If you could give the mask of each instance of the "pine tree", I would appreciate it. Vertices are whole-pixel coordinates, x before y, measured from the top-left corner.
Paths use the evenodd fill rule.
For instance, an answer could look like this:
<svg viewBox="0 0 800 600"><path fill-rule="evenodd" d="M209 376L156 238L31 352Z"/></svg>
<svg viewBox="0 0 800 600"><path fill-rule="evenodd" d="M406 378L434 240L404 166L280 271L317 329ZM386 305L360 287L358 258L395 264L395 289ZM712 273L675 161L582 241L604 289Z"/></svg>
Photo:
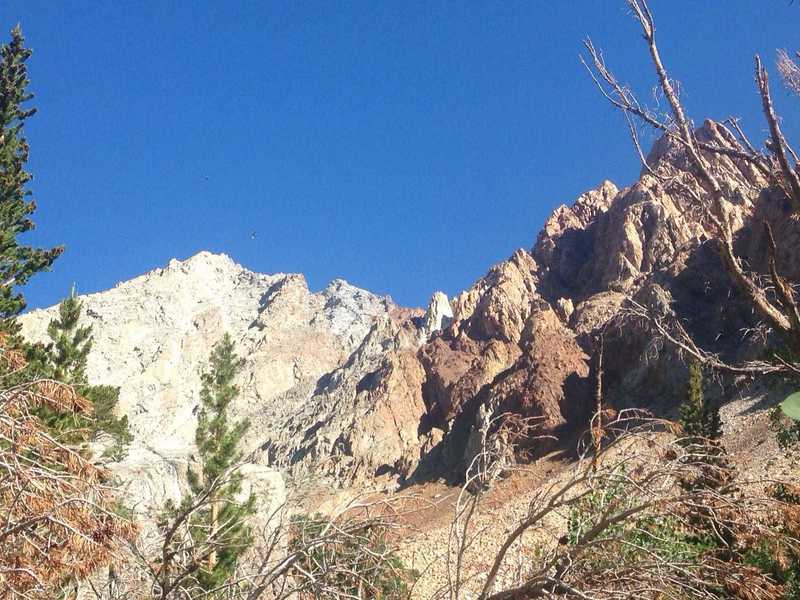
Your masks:
<svg viewBox="0 0 800 600"><path fill-rule="evenodd" d="M703 377L702 366L699 361L694 361L689 364L689 374L686 397L680 408L680 421L685 437L679 441L687 450L687 461L693 462L696 469L692 474L678 478L678 483L686 492L694 493L700 490L713 490L715 495L710 497L708 506L698 502L687 514L688 520L699 536L720 540L725 545L730 546L733 542L733 527L726 520L725 510L714 510L714 504L717 498L730 495L731 490L728 484L735 478L735 466L729 461L725 448L719 440L722 434L718 403L706 399L703 392Z"/></svg>
<svg viewBox="0 0 800 600"><path fill-rule="evenodd" d="M30 346L28 350L28 358L39 376L50 378L74 386L77 392L93 403L92 415L85 416L68 413L52 413L44 407L38 415L46 424L52 433L64 441L74 444L96 439L103 433L112 437L112 445L105 451L105 455L120 460L132 438L128 428L127 416L117 418L114 413L119 397L119 388L105 385L89 385L86 373L87 360L92 347L91 326L80 326L79 322L83 307L73 286L68 297L59 304L58 317L49 322L47 331L51 341L48 345L39 344Z"/></svg>
<svg viewBox="0 0 800 600"><path fill-rule="evenodd" d="M126 415L118 417L114 414L119 400L119 387L104 385L86 385L79 388L79 392L92 402L93 406L91 436L94 440L101 435L109 435L112 441L111 445L105 449L103 455L117 461L122 460L133 437L129 429L128 419Z"/></svg>
<svg viewBox="0 0 800 600"><path fill-rule="evenodd" d="M82 310L82 304L77 296L75 286L73 286L68 296L58 305L58 318L51 320L47 328L47 332L52 342L48 349L51 367L51 376L55 379L70 384L87 384L86 373L87 358L92 346L91 327L78 325Z"/></svg>
<svg viewBox="0 0 800 600"><path fill-rule="evenodd" d="M25 47L23 35L18 25L11 31L11 41L0 46L0 330L17 335L19 327L14 318L26 307L24 297L17 287L25 284L34 274L49 269L54 261L63 250L62 246L49 249L35 248L21 244L17 237L35 228L30 216L36 210L36 204L27 185L33 177L25 169L29 154L29 146L24 134L24 124L37 110L25 106L34 97L26 90L29 84L26 63L32 51Z"/></svg>
<svg viewBox="0 0 800 600"><path fill-rule="evenodd" d="M227 333L211 352L208 370L202 376L201 403L196 434L196 441L202 472L188 471L189 486L192 493L184 502L184 506L189 506L199 498L208 496L206 507L195 512L191 520L192 536L200 552L204 545L214 545L204 551L209 555L197 576L197 584L204 590L209 591L219 587L234 573L239 558L251 544L251 533L246 520L255 512L255 497L251 496L242 503L235 500L241 493L242 476L235 470L243 455L236 447L249 427L249 421L244 419L234 423L229 422L228 408L239 392L234 380L243 365L243 360L235 356L233 340ZM209 539L210 534L215 536L213 540Z"/></svg>
<svg viewBox="0 0 800 600"><path fill-rule="evenodd" d="M706 399L703 392L703 380L702 365L697 361L692 361L689 366L689 375L686 398L679 408L679 420L686 437L697 438L717 439L722 435L719 407L716 402Z"/></svg>
<svg viewBox="0 0 800 600"><path fill-rule="evenodd" d="M689 374L686 397L679 408L679 421L686 436L691 437L698 437L702 436L702 416L704 397L702 387L702 373L700 368L698 362L694 361L689 364Z"/></svg>
<svg viewBox="0 0 800 600"><path fill-rule="evenodd" d="M48 270L63 248L40 249L21 244L18 238L35 227L30 217L36 207L27 186L32 177L25 169L30 149L22 131L26 121L36 110L25 106L32 98L25 63L31 54L18 27L11 32L11 41L0 45L0 356L0 440L0 475L0 597L51 598L72 597L66 587L107 565L136 538L136 527L113 513L116 501L109 487L101 484L105 473L79 453L66 451L32 414L42 410L68 417L77 422L91 414L91 402L74 394L71 386L41 378L40 365L31 365L24 356L26 348L19 334L20 327L15 318L26 306L20 289L36 273Z"/></svg>

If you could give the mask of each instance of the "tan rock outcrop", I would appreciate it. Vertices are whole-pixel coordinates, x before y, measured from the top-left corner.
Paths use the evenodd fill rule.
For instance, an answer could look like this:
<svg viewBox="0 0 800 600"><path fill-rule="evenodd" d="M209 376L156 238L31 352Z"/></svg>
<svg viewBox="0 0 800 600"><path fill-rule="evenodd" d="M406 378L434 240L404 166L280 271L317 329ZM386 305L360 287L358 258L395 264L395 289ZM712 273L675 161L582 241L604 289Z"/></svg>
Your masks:
<svg viewBox="0 0 800 600"><path fill-rule="evenodd" d="M688 171L683 149L664 139L656 144L648 157L651 170L667 178L680 178L683 186L669 188L646 171L631 187L621 191L608 181L579 197L573 205L558 207L546 222L530 254L520 251L453 300L455 323L419 351L426 370L425 400L436 425L449 431L455 426L462 441L465 427L475 430L490 416L504 410L545 417L545 425L552 429L567 420L586 418L589 353L593 353L601 330L607 347L604 392L609 402L622 406L674 407L684 384L685 366L677 351L655 340L645 323L623 317L625 304L632 298L657 310L673 311L707 347L734 354L750 347L737 333L755 324L715 254L708 223L692 196L706 194L695 176ZM727 221L754 248L743 255L755 264L763 254L763 241L748 223L756 205L763 207L766 180L751 164L724 156L708 157L724 189ZM696 131L697 139L712 143L734 139L723 126L709 121ZM771 218L786 239L800 239L800 228L782 224L773 201ZM790 250L782 250L785 263L800 264Z"/></svg>
<svg viewBox="0 0 800 600"><path fill-rule="evenodd" d="M486 276L453 300L453 322L420 350L419 356L426 373L424 392L431 422L443 427L460 412L463 405L474 398L502 372L512 366L522 352L519 344L526 323L537 303L541 302L536 291L536 263L526 251L519 250L508 260L493 267Z"/></svg>
<svg viewBox="0 0 800 600"><path fill-rule="evenodd" d="M264 446L270 457L270 463L297 476L308 475L330 475L338 483L352 484L380 473L405 474L418 457L420 444L419 424L425 412L422 396L423 371L397 325L387 318L380 318L359 346L343 365L321 378L310 398L289 417Z"/></svg>
<svg viewBox="0 0 800 600"><path fill-rule="evenodd" d="M524 351L509 373L500 378L490 390L491 401L500 412L512 412L525 417L541 418L540 424L546 432L551 432L564 423L571 410L567 402L576 398L567 399L566 384L568 378L581 379L589 375L587 356L577 342L573 332L564 325L552 309L535 312L529 320L524 338Z"/></svg>
<svg viewBox="0 0 800 600"><path fill-rule="evenodd" d="M199 402L200 375L213 345L226 332L233 336L238 354L245 358L245 366L238 382L241 392L233 407L233 418L248 417L252 424L242 445L254 467L261 470L289 466L290 474L327 474L335 471L327 468L345 446L365 455L351 457L351 463L392 464L406 460L416 439L416 431L423 409L418 392L415 399L410 391L396 403L391 401L402 388L396 374L389 378L390 392L382 401L389 410L366 405L372 400L354 394L359 382L381 366L390 349L416 342L416 329L405 322L415 313L400 310L387 298L381 298L337 279L321 292L312 293L301 275L262 275L246 270L227 257L203 252L183 262L172 260L168 266L121 284L109 291L81 297L84 304L83 323L93 326L94 346L87 365L90 382L121 387L119 411L128 416L134 439L126 459L112 467L128 487L128 501L143 512L155 509L167 499L179 500L188 465L193 461L196 412ZM303 422L303 414L334 415L340 402L344 404L332 426L320 428L314 453L298 442L281 446L286 453L278 459L262 449L281 444L290 428ZM46 328L56 311L52 309L33 311L21 319L24 335L33 340L46 340ZM386 372L414 369L399 357ZM385 417L392 410L398 419L364 419L382 410ZM298 430L299 440L315 438L315 431ZM380 423L385 434L368 431L370 422Z"/></svg>

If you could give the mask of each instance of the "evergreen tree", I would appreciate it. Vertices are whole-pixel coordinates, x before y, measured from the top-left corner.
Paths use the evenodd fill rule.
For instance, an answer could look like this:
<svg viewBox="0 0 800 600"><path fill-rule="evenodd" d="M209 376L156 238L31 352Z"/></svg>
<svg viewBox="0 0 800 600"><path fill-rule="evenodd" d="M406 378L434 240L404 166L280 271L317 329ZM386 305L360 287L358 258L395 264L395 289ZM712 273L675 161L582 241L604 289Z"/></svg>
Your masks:
<svg viewBox="0 0 800 600"><path fill-rule="evenodd" d="M110 435L113 442L104 454L118 460L122 458L125 448L133 438L129 432L127 416L117 418L114 413L119 397L119 389L112 386L89 384L86 373L87 359L92 347L91 327L78 325L83 308L73 285L69 296L60 303L58 317L49 322L47 331L51 341L48 345L37 344L29 347L28 358L39 376L54 379L74 386L77 392L92 402L93 410L91 415L83 416L70 413L54 413L43 407L38 415L55 435L65 441L73 444L96 439L102 434Z"/></svg>
<svg viewBox="0 0 800 600"><path fill-rule="evenodd" d="M249 427L249 421L244 419L234 423L229 422L228 409L240 391L233 382L243 365L243 360L236 356L232 339L227 333L211 352L208 370L202 374L201 405L198 417L196 440L202 472L188 471L188 478L191 494L184 502L184 507L193 505L199 498L208 497L203 509L194 512L190 528L197 549L195 554L207 554L208 558L196 577L198 586L206 591L213 590L228 580L234 572L239 558L253 542L247 520L255 511L255 497L251 495L245 502L237 502L236 497L240 495L242 476L235 470L243 455L236 447Z"/></svg>
<svg viewBox="0 0 800 600"><path fill-rule="evenodd" d="M91 436L94 439L103 434L111 436L112 444L104 451L104 455L117 461L122 460L133 437L129 429L128 419L126 415L118 417L114 414L119 400L119 387L104 385L86 385L78 389L93 405Z"/></svg>
<svg viewBox="0 0 800 600"><path fill-rule="evenodd" d="M77 296L74 285L69 294L59 305L57 318L50 321L47 328L48 335L52 341L48 349L51 377L65 383L78 385L87 383L85 370L88 356L92 346L91 327L78 325L82 309L82 304Z"/></svg>
<svg viewBox="0 0 800 600"><path fill-rule="evenodd" d="M16 317L25 307L25 299L19 291L35 273L48 270L63 248L37 249L20 243L19 237L35 227L30 217L36 207L27 186L32 177L25 169L30 150L22 128L36 110L27 106L32 97L25 63L31 55L18 26L11 33L11 41L0 45L0 353L4 357L0 364L0 439L0 581L0 597L51 598L72 597L75 582L108 565L136 538L136 526L114 514L115 500L107 486L101 485L104 471L76 452L66 453L52 439L51 432L30 415L44 409L79 422L91 413L91 403L82 398L73 398L67 386L41 380L41 364L31 365L23 355L28 348L22 342Z"/></svg>
<svg viewBox="0 0 800 600"><path fill-rule="evenodd" d="M703 377L701 364L697 361L692 361L689 366L689 375L686 398L679 408L679 420L685 434L689 437L700 437L710 439L718 439L722 433L719 407L716 402L706 399L703 392Z"/></svg>
<svg viewBox="0 0 800 600"><path fill-rule="evenodd" d="M82 453L64 451L62 445L55 443L46 419L31 418L31 415L71 416L77 423L91 418L92 404L83 398L74 398L66 385L40 379L36 369L29 369L21 352L7 345L8 340L0 337L0 377L4 382L0 387L0 531L0 598L74 598L79 581L110 565L137 537L136 526L119 514L115 496L104 482L107 474Z"/></svg>
<svg viewBox="0 0 800 600"><path fill-rule="evenodd" d="M715 507L716 498L730 496L731 490L729 484L735 477L735 467L729 460L724 447L719 440L722 434L718 404L706 398L703 392L703 377L702 366L699 361L692 361L689 365L689 374L686 397L680 408L680 423L686 437L679 442L687 448L686 460L694 464L696 471L690 475L679 477L678 484L687 492L694 493L700 490L713 491L716 496L711 496L707 505L701 502L690 508L687 514L687 520L697 537L720 541L723 547L729 548L734 542L735 525L728 521L726 512Z"/></svg>
<svg viewBox="0 0 800 600"><path fill-rule="evenodd" d="M18 25L11 31L11 41L0 46L0 330L17 335L19 327L14 318L26 307L24 296L16 288L25 284L34 274L48 269L63 250L61 246L49 249L35 248L21 244L17 237L35 228L30 216L35 211L36 205L27 186L33 176L25 170L29 155L29 146L24 134L24 123L36 112L35 108L25 106L34 97L26 90L29 84L26 63L32 51L25 47L23 35Z"/></svg>

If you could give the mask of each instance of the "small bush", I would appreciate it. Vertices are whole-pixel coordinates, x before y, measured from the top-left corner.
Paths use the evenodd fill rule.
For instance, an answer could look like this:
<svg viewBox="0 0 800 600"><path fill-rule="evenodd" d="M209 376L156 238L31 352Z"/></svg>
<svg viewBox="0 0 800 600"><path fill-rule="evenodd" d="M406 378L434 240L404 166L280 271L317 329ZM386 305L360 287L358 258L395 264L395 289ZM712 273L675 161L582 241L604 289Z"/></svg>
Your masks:
<svg viewBox="0 0 800 600"><path fill-rule="evenodd" d="M419 575L406 568L389 543L385 525L373 521L334 523L320 514L312 516L296 516L292 522L294 533L290 542L290 551L301 554L293 574L304 598L339 598L343 596L374 600L402 598L408 595L410 583Z"/></svg>
<svg viewBox="0 0 800 600"><path fill-rule="evenodd" d="M700 557L714 545L710 538L687 530L684 523L674 516L644 512L637 518L622 521L605 529L602 537L614 545L612 550L597 554L592 560L604 560L631 564L655 558L668 562L698 562ZM594 527L605 515L627 509L642 501L640 497L620 482L591 492L576 505L572 507L569 515L567 540L570 545L578 545L583 535ZM596 563L594 567L603 567Z"/></svg>

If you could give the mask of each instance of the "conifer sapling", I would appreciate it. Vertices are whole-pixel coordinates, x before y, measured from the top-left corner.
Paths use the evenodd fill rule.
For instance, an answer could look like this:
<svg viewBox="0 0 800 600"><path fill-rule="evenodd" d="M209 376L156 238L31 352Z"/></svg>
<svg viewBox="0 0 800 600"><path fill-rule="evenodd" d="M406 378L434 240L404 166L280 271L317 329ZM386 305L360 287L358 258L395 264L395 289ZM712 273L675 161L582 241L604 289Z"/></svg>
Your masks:
<svg viewBox="0 0 800 600"><path fill-rule="evenodd" d="M679 408L679 420L686 436L690 437L712 439L718 439L722 433L721 423L718 404L704 397L703 388L703 380L702 365L697 361L692 361L689 366L689 375L686 398Z"/></svg>
<svg viewBox="0 0 800 600"><path fill-rule="evenodd" d="M183 507L190 506L200 498L207 497L204 508L195 512L191 520L192 535L198 554L207 554L207 559L197 573L197 584L206 591L213 590L228 581L235 571L238 560L252 542L247 520L255 511L255 499L253 495L243 501L236 500L241 494L242 475L236 471L243 455L236 447L250 426L248 419L230 422L228 412L232 401L238 396L239 390L233 381L243 366L243 360L235 355L232 338L227 334L212 349L208 370L202 374L201 404L198 416L196 439L201 468L199 473L189 468L188 479L191 495L184 500Z"/></svg>
<svg viewBox="0 0 800 600"><path fill-rule="evenodd" d="M121 459L132 437L128 429L127 416L116 417L114 413L119 397L119 388L106 385L89 385L86 373L87 360L92 347L91 327L78 325L83 307L73 286L69 295L59 304L57 317L48 324L47 332L51 340L50 344L30 346L28 353L29 359L41 376L57 380L74 386L77 392L92 402L93 410L91 417L51 413L45 409L39 415L56 436L67 442L77 443L96 439L104 434L110 436L112 443L103 454L116 460Z"/></svg>

